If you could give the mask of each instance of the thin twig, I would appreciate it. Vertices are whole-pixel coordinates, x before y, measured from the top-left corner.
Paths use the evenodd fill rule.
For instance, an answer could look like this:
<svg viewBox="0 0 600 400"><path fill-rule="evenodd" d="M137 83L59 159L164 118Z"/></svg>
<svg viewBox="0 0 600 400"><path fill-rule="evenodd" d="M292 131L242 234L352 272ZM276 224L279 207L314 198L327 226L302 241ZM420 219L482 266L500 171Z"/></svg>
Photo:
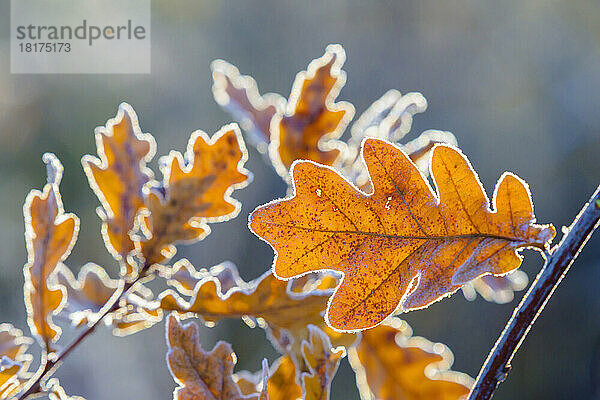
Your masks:
<svg viewBox="0 0 600 400"><path fill-rule="evenodd" d="M469 396L468 400L489 400L500 383L505 380L510 370L512 360L536 319L580 252L599 224L600 218L600 185L586 205L582 209L561 241L546 259L545 264L519 305L514 312L484 364Z"/></svg>
<svg viewBox="0 0 600 400"><path fill-rule="evenodd" d="M104 306L104 310L100 316L71 342L55 357L51 359L46 357L44 362L40 367L40 371L34 375L26 390L22 392L17 399L22 400L33 394L40 393L42 380L48 375L51 375L60 365L65 358L80 344L84 341L84 339L94 332L99 323L110 313L116 311L119 307L119 302L128 292L131 288L145 276L149 269L147 265L144 265L139 274L134 281L124 283L122 290L118 296L113 296L111 301Z"/></svg>

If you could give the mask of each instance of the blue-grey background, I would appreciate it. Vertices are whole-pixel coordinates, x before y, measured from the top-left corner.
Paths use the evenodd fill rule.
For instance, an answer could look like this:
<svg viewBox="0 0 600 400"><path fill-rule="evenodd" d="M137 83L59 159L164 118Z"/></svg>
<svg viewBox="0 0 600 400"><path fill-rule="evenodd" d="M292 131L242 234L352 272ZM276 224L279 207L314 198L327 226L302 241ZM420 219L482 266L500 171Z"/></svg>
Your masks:
<svg viewBox="0 0 600 400"><path fill-rule="evenodd" d="M452 131L479 173L489 195L503 170L512 170L530 183L539 222L568 225L600 180L600 3L594 0L545 1L361 1L357 0L295 1L178 0L152 3L152 74L146 75L11 75L9 71L9 1L0 0L0 319L26 329L22 296L22 267L27 257L23 237L22 204L29 189L42 187L45 179L41 156L44 151L56 152L66 167L62 187L66 209L80 215L82 226L78 242L67 263L74 271L89 260L101 264L115 277L117 268L102 244L95 209L98 204L80 167L80 156L95 152L93 129L114 115L121 100L131 103L139 115L142 129L155 135L159 154L184 147L192 130L199 129L212 133L231 119L212 99L209 63L216 58L226 59L257 79L261 92L276 91L287 97L295 74L323 52L327 43L341 43L346 48L348 81L339 98L354 103L358 114L388 89L422 92L429 101L429 111L415 118L412 135L429 128ZM542 314L514 362L513 372L497 392L497 399L554 399L599 398L600 362L600 244L598 236L592 239ZM115 338L102 328L70 357L58 374L71 394L83 394L89 399L169 399L174 386L165 366L164 324L127 338ZM425 310L406 315L416 334L448 344L455 354L455 369L475 375L517 302L499 306L479 299L470 303L458 294ZM271 265L272 253L269 247L251 234L246 227L247 215L255 206L285 194L285 185L252 149L247 167L255 173L254 183L234 195L245 204L239 217L227 223L213 225L213 233L201 243L180 249L179 255L189 257L198 268L230 259L237 264L245 280L257 277ZM276 356L260 329L250 330L237 320L202 329L202 344L212 346L219 338L230 341L238 355L240 369L257 370L264 354L272 361ZM351 370L345 361L333 384L333 399L357 399ZM542 264L539 254L527 252L523 267L532 277Z"/></svg>

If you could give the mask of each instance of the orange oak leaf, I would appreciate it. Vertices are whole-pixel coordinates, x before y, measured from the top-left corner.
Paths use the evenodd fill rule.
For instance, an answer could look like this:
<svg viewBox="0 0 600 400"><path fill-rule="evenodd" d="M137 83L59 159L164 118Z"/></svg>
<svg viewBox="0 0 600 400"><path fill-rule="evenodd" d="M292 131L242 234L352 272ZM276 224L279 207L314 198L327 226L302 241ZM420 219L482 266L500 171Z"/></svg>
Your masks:
<svg viewBox="0 0 600 400"><path fill-rule="evenodd" d="M7 399L19 391L21 387L29 377L31 375L27 371L32 359L31 355L25 353L32 343L32 339L23 335L21 330L15 328L10 324L4 323L0 325L0 399Z"/></svg>
<svg viewBox="0 0 600 400"><path fill-rule="evenodd" d="M280 95L273 93L268 93L262 96L259 94L256 82L252 77L241 75L236 67L222 60L216 60L211 63L212 74L214 83L212 89L215 100L232 115L244 131L248 133L251 141L261 153L266 153L270 139L270 126L272 118L278 113L283 112L285 105L285 99Z"/></svg>
<svg viewBox="0 0 600 400"><path fill-rule="evenodd" d="M309 325L309 340L303 342L302 350L306 364L310 372L302 374L302 383L304 400L328 400L332 381L335 376L341 360L346 354L345 349L340 347L333 349L328 335L314 325Z"/></svg>
<svg viewBox="0 0 600 400"><path fill-rule="evenodd" d="M247 157L247 152L237 124L231 124L224 127L211 138L202 131L196 131L190 138L185 157L180 152L172 152L161 160L164 179L161 187L153 188L148 194L146 201L147 210L142 212L142 221L141 228L148 238L139 244L146 263L150 265L160 262L173 256L175 251L174 244L183 241L188 242L200 240L210 233L207 223L225 221L237 215L241 207L239 202L231 197L232 192L247 185L252 175L243 167Z"/></svg>
<svg viewBox="0 0 600 400"><path fill-rule="evenodd" d="M24 288L24 295L28 316L28 323L32 334L47 352L53 351L53 344L60 338L61 330L52 320L52 316L58 314L64 306L66 300L65 289L59 285L53 285L49 283L49 278L56 268L69 254L76 240L79 228L79 219L73 214L65 214L59 190L59 185L62 175L63 167L57 158L53 154L47 153L42 156L48 171L48 181L42 192L33 189L27 197L24 207L25 229L25 236L27 245L28 261L24 268L25 281Z"/></svg>
<svg viewBox="0 0 600 400"><path fill-rule="evenodd" d="M412 333L407 323L395 317L378 326L361 333L361 340L356 346L349 349L349 359L357 377L356 381L362 400L380 399L385 400L455 400L463 398L468 394L473 381L468 375L450 370L453 360L451 351L445 346L439 343L433 343L421 337L411 337Z"/></svg>
<svg viewBox="0 0 600 400"><path fill-rule="evenodd" d="M104 307L119 289L119 280L110 278L104 269L97 265L90 263L81 268L76 279L70 269L63 265L59 266L55 272L57 282L66 288L68 302L63 311L75 326L81 326L93 322L100 314ZM149 327L162 320L162 311L146 312L148 302L154 298L150 289L139 283L129 293L120 300L118 309L108 315L104 320L106 324L113 327L113 334L120 336L131 334Z"/></svg>
<svg viewBox="0 0 600 400"><path fill-rule="evenodd" d="M346 146L338 139L354 115L354 107L348 102L334 102L345 82L346 78L345 72L340 69L345 60L345 53L341 45L329 45L323 56L312 61L307 70L297 74L284 114L275 116L271 123L271 142L269 151L274 167L282 177L287 178L289 168L296 159L308 159L328 165L338 165L342 162Z"/></svg>
<svg viewBox="0 0 600 400"><path fill-rule="evenodd" d="M367 329L377 325L396 310L407 311L422 308L454 292L471 280L486 274L503 275L519 267L522 260L519 251L527 246L544 250L556 233L552 225L536 225L529 189L521 179L510 173L504 173L496 187L492 207L475 172L464 155L456 148L438 144L433 151L431 170L437 190L437 196L409 157L396 146L378 139L367 139L363 146L363 154L375 191L368 195L358 190L331 168L308 162L297 162L293 167L294 196L257 208L250 216L250 229L270 244L276 253L273 270L278 277L286 279L322 269L332 269L344 275L329 304L326 319L333 328L346 331Z"/></svg>
<svg viewBox="0 0 600 400"><path fill-rule="evenodd" d="M167 363L172 376L179 385L174 392L174 400L218 400L255 399L254 395L244 396L232 376L236 358L230 345L222 341L218 342L210 352L202 349L199 340L199 333L198 326L193 323L183 325L171 314L167 323L167 340L168 344Z"/></svg>
<svg viewBox="0 0 600 400"><path fill-rule="evenodd" d="M109 120L105 127L97 127L95 133L98 157L87 155L82 158L82 164L92 189L103 206L97 211L102 219L102 235L107 249L122 266L122 275L131 276L135 274L133 261L127 259L135 247L130 234L134 227L137 213L144 206L143 186L153 178L153 172L145 165L154 157L156 145L154 138L149 134L142 133L135 112L129 104L122 103L115 118Z"/></svg>
<svg viewBox="0 0 600 400"><path fill-rule="evenodd" d="M318 325L329 334L336 345L351 345L356 338L352 335L335 332L324 324L323 316L328 300L332 293L332 289L316 290L300 293L291 291L287 282L276 279L269 271L250 283L242 282L233 264L227 263L216 269L210 270L217 275L208 275L199 280L191 292L185 287L186 281L169 284L192 296L188 302L172 290L167 290L160 294L157 302L149 310L161 309L166 312L175 311L183 318L199 316L210 325L224 318L241 318L251 327L259 326L266 329L271 340L282 352L290 354L299 367L302 368L301 343L310 336L306 325L311 324ZM189 262L183 264L189 273L191 266ZM174 280L180 270L176 269L173 275ZM194 269L190 275L200 275Z"/></svg>

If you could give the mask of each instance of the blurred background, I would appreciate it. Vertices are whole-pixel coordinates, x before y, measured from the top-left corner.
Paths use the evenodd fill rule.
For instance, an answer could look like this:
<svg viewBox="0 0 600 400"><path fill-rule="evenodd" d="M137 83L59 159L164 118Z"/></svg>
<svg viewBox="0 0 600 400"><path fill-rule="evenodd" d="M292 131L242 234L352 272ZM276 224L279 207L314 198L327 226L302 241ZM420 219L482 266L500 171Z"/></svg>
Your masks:
<svg viewBox="0 0 600 400"><path fill-rule="evenodd" d="M100 240L100 222L94 211L99 202L88 187L80 162L81 155L95 152L93 129L115 115L119 102L130 102L138 114L142 130L156 136L159 156L172 149L183 150L190 133L197 128L212 133L232 119L213 101L209 63L222 57L256 79L262 93L273 91L288 96L295 74L321 55L328 43L341 43L347 52L347 82L338 99L352 102L359 114L388 89L422 92L429 102L428 112L416 116L409 140L425 129L451 130L478 172L489 195L502 171L511 170L530 183L539 222L553 222L557 228L568 225L600 181L600 4L597 0L546 1L385 1L335 0L299 2L286 0L178 0L166 2L152 1L152 73L148 75L10 75L9 57L9 1L0 1L0 322L9 321L27 331L22 294L22 267L26 260L21 204L30 189L43 187L46 175L40 156L48 150L57 154L66 168L61 189L66 209L82 218L79 240L67 263L75 272L88 261L99 263L115 277L119 271ZM591 240L547 306L514 361L513 372L497 392L496 399L553 399L600 398L600 233ZM103 328L78 349L57 373L69 393L92 399L169 399L174 386L164 361L166 348L163 323L133 336L119 339ZM513 302L499 306L479 298L470 303L459 293L426 309L405 315L415 334L449 345L455 356L454 369L475 376L522 293ZM255 278L270 267L273 251L246 229L247 215L258 205L285 194L285 184L251 147L248 167L254 174L254 183L234 195L244 203L240 217L226 223L212 225L213 233L200 243L179 249L178 257L188 257L198 268L229 260L236 263L244 280ZM260 329L249 329L240 321L224 321L212 329L202 327L202 343L211 348L219 338L231 342L239 358L238 369L257 370L264 355L272 362L277 356ZM344 360L333 386L332 399L358 399L352 370ZM533 278L543 264L540 255L527 250L523 269Z"/></svg>

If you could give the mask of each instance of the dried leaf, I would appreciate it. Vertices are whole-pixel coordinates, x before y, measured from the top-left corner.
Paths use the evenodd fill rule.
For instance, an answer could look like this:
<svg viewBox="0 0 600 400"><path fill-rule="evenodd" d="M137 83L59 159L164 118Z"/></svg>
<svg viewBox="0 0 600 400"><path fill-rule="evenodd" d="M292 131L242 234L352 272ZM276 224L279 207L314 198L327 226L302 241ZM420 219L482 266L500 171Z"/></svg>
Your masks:
<svg viewBox="0 0 600 400"><path fill-rule="evenodd" d="M202 400L225 399L229 400L254 398L244 396L232 377L235 360L235 355L230 345L222 341L218 342L212 350L207 352L200 347L198 326L193 323L183 325L171 314L167 323L167 340L168 344L167 361L172 376L179 385L174 392L174 400Z"/></svg>
<svg viewBox="0 0 600 400"><path fill-rule="evenodd" d="M143 186L152 179L154 173L145 165L154 157L156 145L154 138L149 134L142 133L135 112L129 104L122 103L115 118L109 120L105 127L98 127L95 132L98 157L87 155L82 158L82 163L91 187L103 206L98 212L102 219L102 235L106 246L111 254L122 266L122 274L131 277L135 275L134 264L128 257L135 247L130 235L134 227L137 213L144 205Z"/></svg>
<svg viewBox="0 0 600 400"><path fill-rule="evenodd" d="M526 247L544 249L556 233L551 225L536 225L528 187L521 179L506 172L497 184L493 199L493 211L474 170L459 150L440 144L433 151L431 171L437 188L437 196L407 155L395 146L377 139L366 139L362 152L375 189L371 196L359 191L332 169L309 162L297 162L293 169L295 195L258 208L250 216L250 228L273 247L276 253L273 272L284 280L320 269L332 269L345 275L331 300L326 317L331 327L341 330L360 330L376 326L399 307L402 312L422 308L454 292L471 280L486 274L503 275L519 267L522 260L519 251Z"/></svg>
<svg viewBox="0 0 600 400"><path fill-rule="evenodd" d="M207 276L196 284L189 301L183 300L174 290L167 290L159 295L159 303L152 306L151 310L161 309L167 312L174 311L185 317L200 316L211 325L223 318L241 318L252 327L258 325L267 329L271 338L280 350L291 355L298 366L302 367L301 356L299 360L301 341L308 338L307 324L319 325L331 336L336 345L351 345L354 341L356 336L335 332L324 325L323 314L333 290L315 290L304 293L290 292L287 283L277 279L269 272L249 283L242 282L233 264L227 264L219 274ZM225 293L223 289L221 278L226 277L225 285L232 281L230 276L237 277L235 285ZM229 269L227 273L222 272Z"/></svg>
<svg viewBox="0 0 600 400"><path fill-rule="evenodd" d="M68 301L62 312L67 314L73 325L78 326L89 324L99 317L105 306L119 289L119 280L111 279L103 268L91 263L85 265L80 271L76 279L70 269L63 265L59 266L55 271L55 276L58 283L66 288ZM153 298L153 293L139 282L129 293L120 300L118 309L107 316L104 321L108 325L114 327L113 334L120 336L128 335L149 327L162 320L162 313L159 309L152 313L147 312L148 304Z"/></svg>
<svg viewBox="0 0 600 400"><path fill-rule="evenodd" d="M328 336L322 330L311 324L308 328L310 333L308 342L303 342L302 350L306 363L309 368L309 373L302 373L302 381L304 400L329 400L331 384L339 366L340 361L346 354L345 350L341 348L332 349L332 346Z"/></svg>
<svg viewBox="0 0 600 400"><path fill-rule="evenodd" d="M345 53L341 45L330 45L323 56L312 61L307 70L297 74L286 108L285 114L275 116L271 123L271 141L269 152L274 166L279 174L287 180L289 167L296 159L308 159L328 165L340 165L346 148L345 144L337 139L341 136L354 114L354 108L349 102L334 102L346 80L345 72L340 69L345 60Z"/></svg>
<svg viewBox="0 0 600 400"><path fill-rule="evenodd" d="M351 364L357 375L357 384L362 400L456 400L468 394L473 381L468 375L449 370L453 361L452 353L447 347L439 343L433 343L421 337L411 337L412 333L407 323L396 318L391 319L372 329L362 332L362 337L357 346L349 349L349 357Z"/></svg>
<svg viewBox="0 0 600 400"><path fill-rule="evenodd" d="M28 314L28 323L32 334L47 351L53 351L53 344L60 338L61 330L52 320L52 316L58 314L63 307L66 300L64 287L49 284L48 279L55 269L69 254L76 240L79 228L79 219L73 214L65 214L59 190L59 185L62 175L63 167L57 158L53 154L45 153L43 159L48 169L48 181L42 192L33 189L27 197L24 207L25 233L28 255L28 261L24 268L25 281L24 290L25 302Z"/></svg>
<svg viewBox="0 0 600 400"><path fill-rule="evenodd" d="M191 242L204 238L210 231L207 223L225 221L237 215L240 209L240 203L231 197L232 192L247 185L250 179L250 174L243 166L248 157L238 126L232 123L224 127L211 138L202 131L193 132L189 142L185 158L178 152L173 152L161 160L164 179L161 188L153 188L146 198L147 211L143 216L142 230L149 238L140 244L146 263L150 265L161 262L173 256L175 251L174 244L182 241Z"/></svg>
<svg viewBox="0 0 600 400"><path fill-rule="evenodd" d="M240 125L249 135L251 141L261 153L266 153L270 139L270 126L272 118L275 114L283 112L286 101L280 95L273 93L268 93L263 96L259 94L256 82L252 77L241 75L236 67L222 60L212 61L211 67L214 84L212 89L215 100L232 115Z"/></svg>

